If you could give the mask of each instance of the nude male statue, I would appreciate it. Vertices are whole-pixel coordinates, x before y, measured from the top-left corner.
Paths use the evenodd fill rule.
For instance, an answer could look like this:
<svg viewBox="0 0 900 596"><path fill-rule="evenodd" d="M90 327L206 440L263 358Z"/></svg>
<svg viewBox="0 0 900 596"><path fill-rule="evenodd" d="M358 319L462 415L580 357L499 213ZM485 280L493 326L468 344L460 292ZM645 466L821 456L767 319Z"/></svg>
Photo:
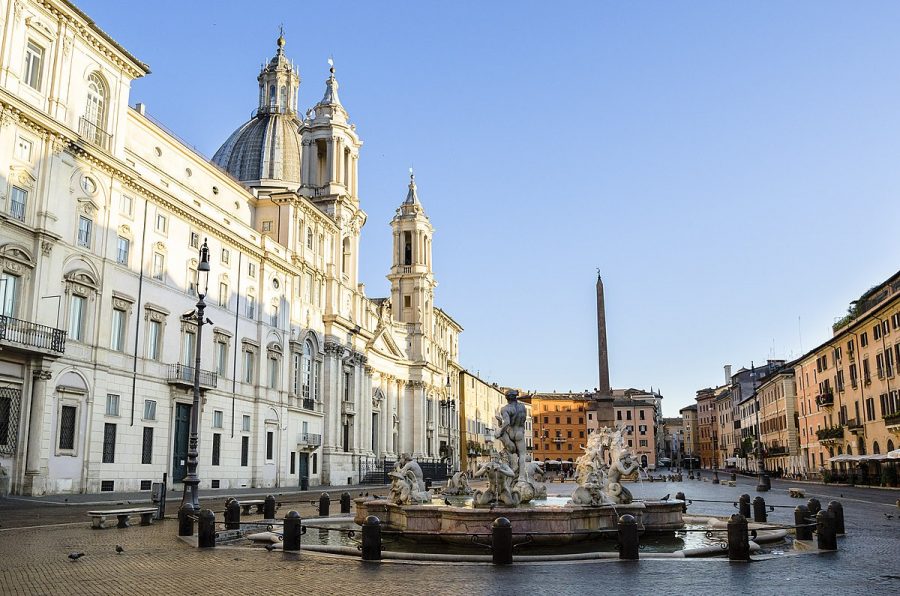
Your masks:
<svg viewBox="0 0 900 596"><path fill-rule="evenodd" d="M524 404L518 402L518 392L514 390L509 390L506 395L508 402L500 411L500 425L495 433L495 437L501 441L511 456L511 464L519 480L527 480L526 454L527 448L525 434L525 427L527 416L527 410Z"/></svg>

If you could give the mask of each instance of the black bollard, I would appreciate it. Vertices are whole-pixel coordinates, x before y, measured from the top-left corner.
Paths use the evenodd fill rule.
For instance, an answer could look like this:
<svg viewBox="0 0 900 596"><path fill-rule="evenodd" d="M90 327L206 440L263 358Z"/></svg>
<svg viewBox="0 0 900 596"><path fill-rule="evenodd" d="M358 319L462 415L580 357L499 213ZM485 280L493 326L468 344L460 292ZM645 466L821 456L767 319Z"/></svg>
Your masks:
<svg viewBox="0 0 900 596"><path fill-rule="evenodd" d="M794 513L794 521L796 528L796 539L801 540L812 540L812 528L808 525L810 522L809 517L809 511L808 507L804 505L800 505L795 508Z"/></svg>
<svg viewBox="0 0 900 596"><path fill-rule="evenodd" d="M687 513L687 500L685 495L683 492L680 492L676 493L675 498L682 501L682 507L683 513Z"/></svg>
<svg viewBox="0 0 900 596"><path fill-rule="evenodd" d="M832 501L829 504L827 509L834 515L835 521L836 534L843 535L845 534L843 508L840 502Z"/></svg>
<svg viewBox="0 0 900 596"><path fill-rule="evenodd" d="M817 513L816 518L817 529L816 527L818 548L821 550L837 550L837 546L835 522L835 518L832 512L826 510L822 510Z"/></svg>
<svg viewBox="0 0 900 596"><path fill-rule="evenodd" d="M194 532L194 519L193 521L194 511L190 505L183 505L178 511L179 528L178 535L181 536L193 536Z"/></svg>
<svg viewBox="0 0 900 596"><path fill-rule="evenodd" d="M637 523L635 517L629 514L625 514L619 518L618 522L619 558L623 560L639 560L639 540Z"/></svg>
<svg viewBox="0 0 900 596"><path fill-rule="evenodd" d="M750 496L747 494L742 494L739 498L738 505L739 513L746 518L749 519L751 514L751 505Z"/></svg>
<svg viewBox="0 0 900 596"><path fill-rule="evenodd" d="M730 475L730 481L736 482L735 481L737 480L736 475L736 473L732 472Z"/></svg>
<svg viewBox="0 0 900 596"><path fill-rule="evenodd" d="M264 499L263 508L263 518L267 520L275 519L275 513L276 503L274 495L269 495Z"/></svg>
<svg viewBox="0 0 900 596"><path fill-rule="evenodd" d="M309 490L309 477L305 475L300 477L300 489L301 491L305 491Z"/></svg>
<svg viewBox="0 0 900 596"><path fill-rule="evenodd" d="M351 511L351 497L348 492L344 492L341 496L340 500L341 514L349 514Z"/></svg>
<svg viewBox="0 0 900 596"><path fill-rule="evenodd" d="M431 478L426 477L424 480L426 490L430 490L432 486L433 482Z"/></svg>
<svg viewBox="0 0 900 596"><path fill-rule="evenodd" d="M807 501L807 506L809 510L809 516L814 518L821 509L821 503L817 498L813 497Z"/></svg>
<svg viewBox="0 0 900 596"><path fill-rule="evenodd" d="M744 562L750 561L750 553L747 518L739 514L733 514L727 524L728 553L729 561Z"/></svg>
<svg viewBox="0 0 900 596"><path fill-rule="evenodd" d="M754 498L752 505L753 507L753 518L755 522L767 522L767 514L765 501L762 497L758 496Z"/></svg>
<svg viewBox="0 0 900 596"><path fill-rule="evenodd" d="M757 492L768 492L771 488L771 483L770 478L767 474L763 473L758 477L758 483L756 488Z"/></svg>
<svg viewBox="0 0 900 596"><path fill-rule="evenodd" d="M224 517L225 519L225 527L227 530L240 529L240 522L241 510L239 500L232 498L227 501Z"/></svg>
<svg viewBox="0 0 900 596"><path fill-rule="evenodd" d="M375 516L368 516L365 520L362 526L362 559L372 561L381 560L382 541L381 538L381 526L379 518Z"/></svg>
<svg viewBox="0 0 900 596"><path fill-rule="evenodd" d="M298 512L291 510L285 517L283 521L283 551L297 551L301 550L301 540L302 528L301 517Z"/></svg>
<svg viewBox="0 0 900 596"><path fill-rule="evenodd" d="M501 517L495 519L492 524L492 540L491 544L493 563L499 565L507 565L512 563L512 530L511 523L507 518Z"/></svg>
<svg viewBox="0 0 900 596"><path fill-rule="evenodd" d="M215 515L210 509L204 509L200 511L198 519L198 547L203 548L210 548L215 547L215 540L216 536L215 525Z"/></svg>
<svg viewBox="0 0 900 596"><path fill-rule="evenodd" d="M714 469L713 474L712 484L718 484L720 483L717 470L715 470Z"/></svg>
<svg viewBox="0 0 900 596"><path fill-rule="evenodd" d="M319 503L319 517L329 517L330 502L330 498L327 492L325 492L320 496Z"/></svg>

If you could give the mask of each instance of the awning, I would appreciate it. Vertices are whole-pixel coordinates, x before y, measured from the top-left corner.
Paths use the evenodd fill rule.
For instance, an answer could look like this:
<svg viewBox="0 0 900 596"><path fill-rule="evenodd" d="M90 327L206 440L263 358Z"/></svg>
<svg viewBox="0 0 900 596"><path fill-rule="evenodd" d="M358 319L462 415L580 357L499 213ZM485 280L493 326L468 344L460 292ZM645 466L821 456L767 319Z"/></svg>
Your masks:
<svg viewBox="0 0 900 596"><path fill-rule="evenodd" d="M888 460L889 459L900 459L900 449L896 449L891 451L886 454Z"/></svg>
<svg viewBox="0 0 900 596"><path fill-rule="evenodd" d="M831 458L827 460L829 463L852 462L877 461L893 460L900 459L900 455L894 456L887 454L859 455L849 455L843 454Z"/></svg>

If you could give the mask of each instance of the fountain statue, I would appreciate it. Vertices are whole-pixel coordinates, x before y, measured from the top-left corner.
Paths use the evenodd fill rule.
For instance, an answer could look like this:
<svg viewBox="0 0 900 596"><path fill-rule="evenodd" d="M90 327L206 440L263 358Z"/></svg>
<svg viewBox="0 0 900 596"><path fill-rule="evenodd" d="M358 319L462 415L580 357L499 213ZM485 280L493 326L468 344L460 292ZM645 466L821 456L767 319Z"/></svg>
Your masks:
<svg viewBox="0 0 900 596"><path fill-rule="evenodd" d="M528 453L525 435L525 424L528 416L526 407L518 401L518 391L512 390L506 393L508 403L500 411L496 417L498 424L494 437L502 444L502 451L492 453L491 459L480 467L473 476L487 478L489 484L487 490L475 492L473 503L475 507L490 507L500 504L513 507L532 500L546 497L546 487L539 483L533 472L540 471L540 465L532 462Z"/></svg>
<svg viewBox="0 0 900 596"><path fill-rule="evenodd" d="M473 491L468 484L468 478L465 472L455 472L448 482L447 487L443 490L443 494L447 496L458 496L471 495Z"/></svg>
<svg viewBox="0 0 900 596"><path fill-rule="evenodd" d="M631 492L621 484L622 477L632 473L639 467L629 448L625 447L622 432L605 427L590 436L584 453L576 461L576 481L578 485L572 496L572 503L577 505L596 506L611 504L630 504L633 500Z"/></svg>
<svg viewBox="0 0 900 596"><path fill-rule="evenodd" d="M388 475L392 480L389 496L390 501L396 504L401 505L429 503L432 498L431 491L426 490L423 473L418 463L407 453L402 453L394 468Z"/></svg>

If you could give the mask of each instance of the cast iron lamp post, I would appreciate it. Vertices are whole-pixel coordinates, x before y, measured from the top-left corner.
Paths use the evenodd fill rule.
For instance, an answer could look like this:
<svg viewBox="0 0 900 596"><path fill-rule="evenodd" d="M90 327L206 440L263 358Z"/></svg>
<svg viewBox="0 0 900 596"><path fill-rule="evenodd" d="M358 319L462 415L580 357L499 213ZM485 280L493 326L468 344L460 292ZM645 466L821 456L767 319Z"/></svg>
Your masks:
<svg viewBox="0 0 900 596"><path fill-rule="evenodd" d="M209 252L206 238L199 251L199 261L197 269L197 286L198 299L195 312L184 319L195 319L197 326L197 336L195 346L195 362L193 374L193 402L191 412L189 442L186 465L187 473L183 481L184 485L184 490L181 507L191 509L197 514L200 510L198 495L198 487L200 480L197 474L198 461L199 435L198 430L201 404L200 389L200 366L203 324L210 322L203 317L206 306L205 299L208 289L208 277L210 269L209 260Z"/></svg>
<svg viewBox="0 0 900 596"><path fill-rule="evenodd" d="M451 379L448 374L447 381L445 398L439 401L441 409L447 413L448 450L447 455L452 471L456 469L455 460L456 449L454 447L454 416L456 405L451 393L452 389Z"/></svg>
<svg viewBox="0 0 900 596"><path fill-rule="evenodd" d="M757 492L765 492L771 489L770 479L765 470L760 420L760 409L762 401L757 392L758 387L756 382L755 369L751 361L751 373L754 385L754 399L756 411L757 456L758 472L758 484L756 488Z"/></svg>

